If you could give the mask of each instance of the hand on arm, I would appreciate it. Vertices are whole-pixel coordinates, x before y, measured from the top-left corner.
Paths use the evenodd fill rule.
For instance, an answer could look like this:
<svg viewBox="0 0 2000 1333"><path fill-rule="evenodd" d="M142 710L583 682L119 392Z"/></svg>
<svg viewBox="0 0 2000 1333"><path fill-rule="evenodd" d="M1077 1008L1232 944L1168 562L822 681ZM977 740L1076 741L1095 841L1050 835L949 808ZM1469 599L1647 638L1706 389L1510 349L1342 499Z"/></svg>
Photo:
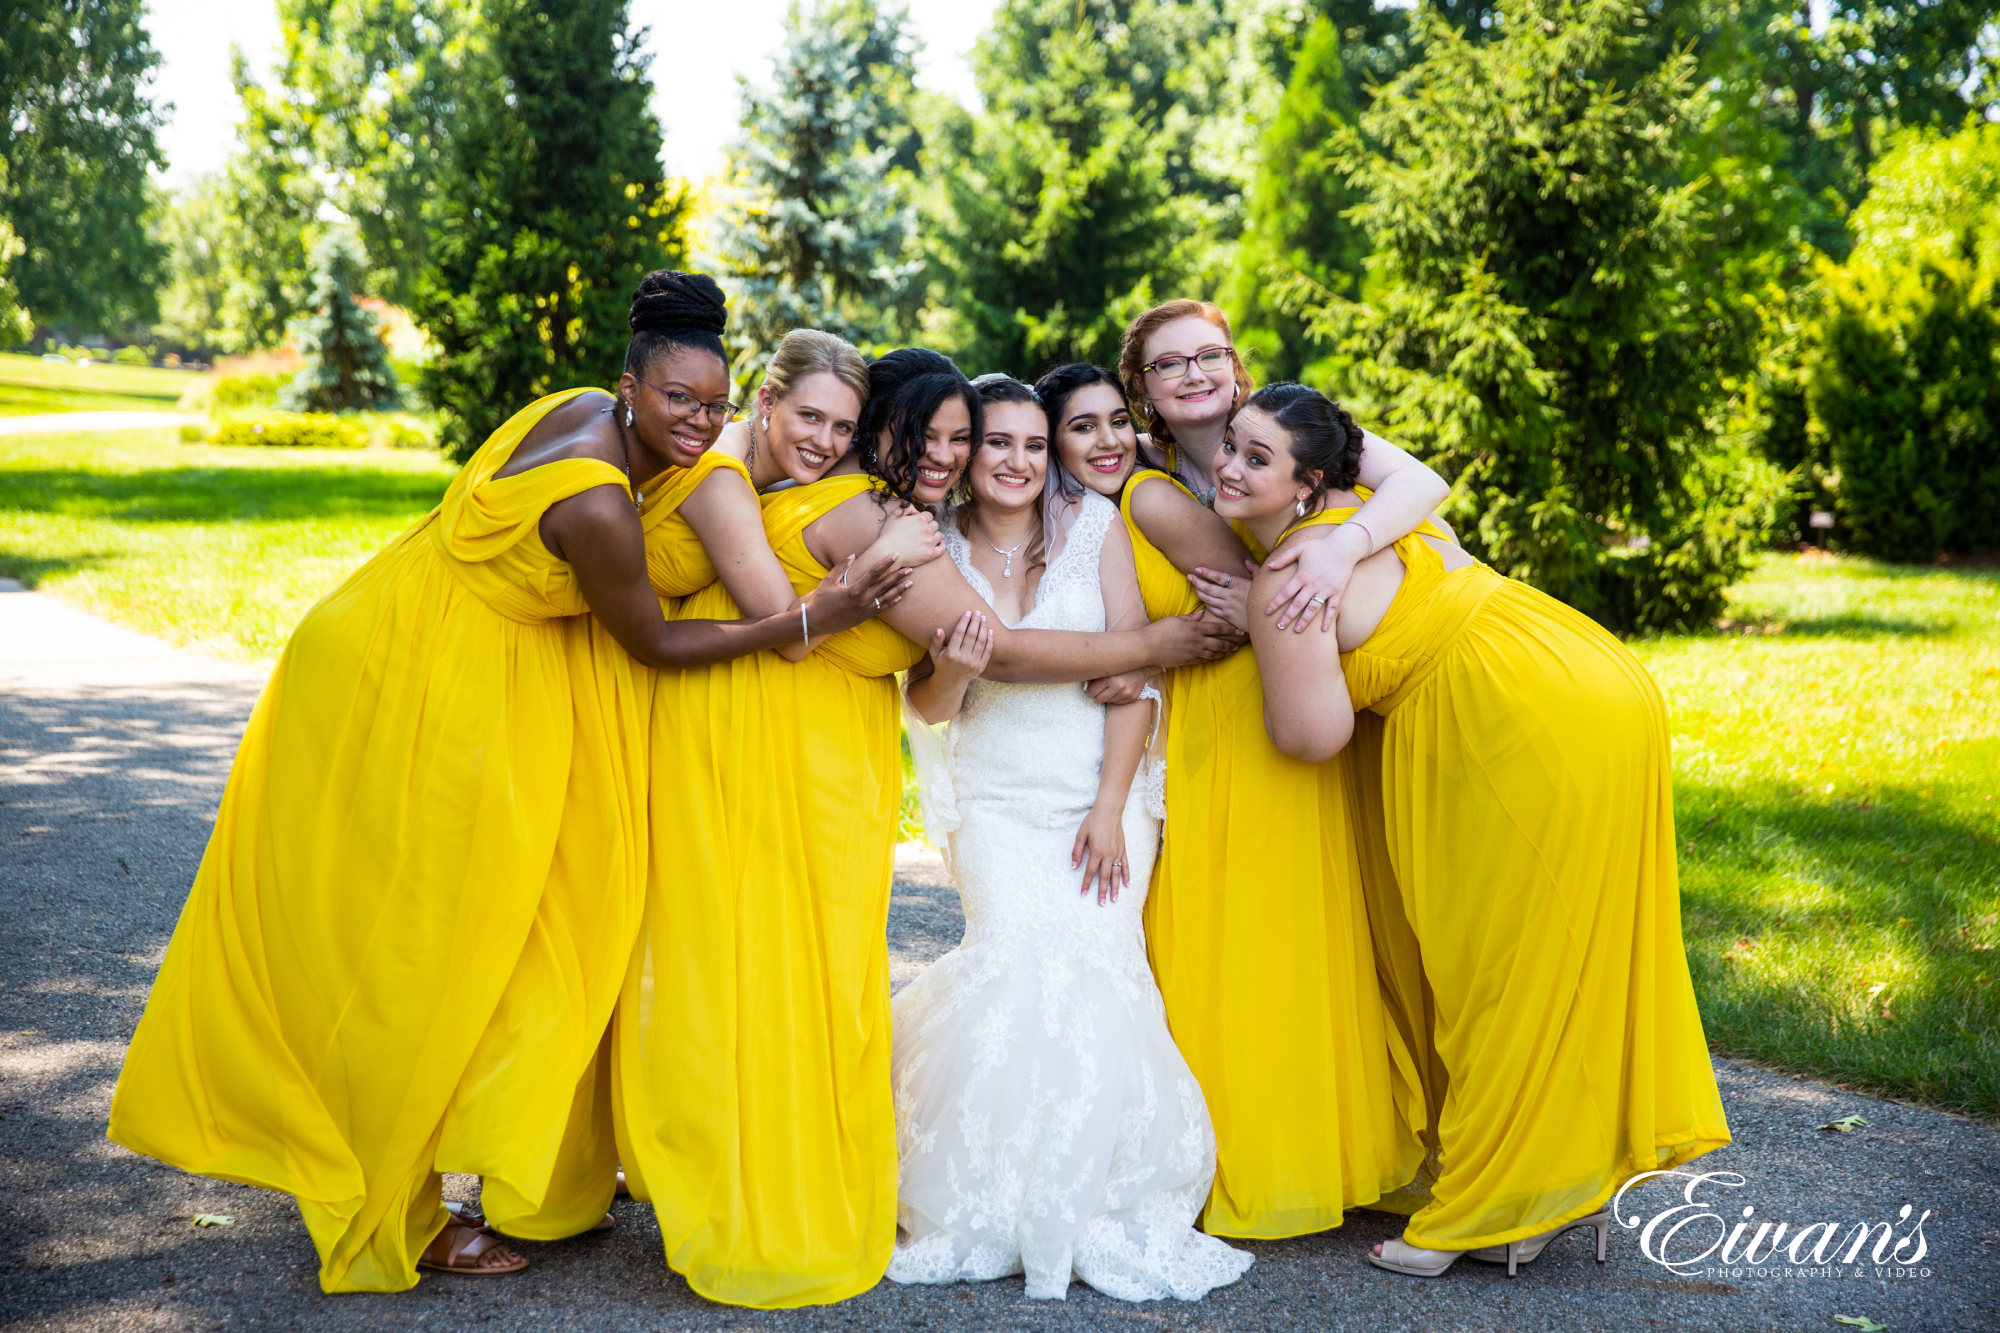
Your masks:
<svg viewBox="0 0 2000 1333"><path fill-rule="evenodd" d="M697 620L666 622L646 573L643 531L623 489L604 485L555 503L544 517L542 531L551 551L570 565L586 604L615 639L640 662L659 668L681 668L713 664L796 641L801 636L800 610L787 608L775 614L732 621ZM833 573L800 603L814 631L837 632L875 616L877 599L885 610L907 593L909 572L886 558L864 574L853 574L844 588Z"/></svg>
<svg viewBox="0 0 2000 1333"><path fill-rule="evenodd" d="M1448 496L1450 488L1438 474L1405 451L1372 433L1366 433L1357 481L1374 492L1350 520L1331 530L1312 528L1285 543L1288 549L1272 558L1266 568L1281 569L1297 564L1296 570L1269 599L1264 614L1277 616L1280 625L1301 633L1317 619L1323 632L1333 631L1338 606L1358 562L1415 531Z"/></svg>
<svg viewBox="0 0 2000 1333"><path fill-rule="evenodd" d="M912 706L923 720L934 725L954 717L962 707L966 687L983 672L991 656L993 632L985 615L967 610L948 635L945 629L936 630L930 647L929 672L912 672L907 691Z"/></svg>

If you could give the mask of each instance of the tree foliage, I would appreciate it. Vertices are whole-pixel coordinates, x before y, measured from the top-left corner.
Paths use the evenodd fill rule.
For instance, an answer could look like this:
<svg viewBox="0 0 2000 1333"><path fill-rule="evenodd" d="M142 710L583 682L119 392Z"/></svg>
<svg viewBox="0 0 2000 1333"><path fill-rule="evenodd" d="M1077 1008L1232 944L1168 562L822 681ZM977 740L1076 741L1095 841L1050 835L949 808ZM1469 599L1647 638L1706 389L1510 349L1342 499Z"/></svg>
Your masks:
<svg viewBox="0 0 2000 1333"><path fill-rule="evenodd" d="M1369 197L1354 213L1374 247L1365 305L1300 279L1317 331L1351 358L1348 389L1359 405L1456 481L1452 505L1470 545L1502 572L1525 579L1613 625L1648 627L1704 623L1767 533L1783 489L1771 468L1739 452L1714 448L1710 415L1751 359L1757 328L1713 295L1697 264L1715 222L1705 180L1683 178L1683 156L1698 107L1691 57L1677 52L1629 81L1598 78L1600 70L1630 70L1644 34L1645 10L1631 0L1501 0L1480 42L1452 28L1434 11L1418 16L1424 58L1384 90L1361 120L1374 152L1356 142L1350 177Z"/></svg>
<svg viewBox="0 0 2000 1333"><path fill-rule="evenodd" d="M294 326L303 363L281 395L280 405L290 411L319 413L353 410L388 410L400 405L400 394L376 316L356 303L355 294L367 269L359 244L345 229L329 230L314 247L313 311Z"/></svg>
<svg viewBox="0 0 2000 1333"><path fill-rule="evenodd" d="M660 129L648 106L647 62L623 0L493 0L483 10L479 50L467 74L461 119L437 185L428 261L416 285L413 312L441 350L425 374L425 396L440 412L441 437L456 457L465 458L520 404L556 388L613 381L621 370L630 296L645 272L682 261L687 201L662 178Z"/></svg>
<svg viewBox="0 0 2000 1333"><path fill-rule="evenodd" d="M75 333L111 330L153 317L162 251L146 230L149 167L165 165L156 141L160 117L144 86L159 60L145 29L143 0L8 0L0 9L0 154L7 166L0 210L24 248L12 263L11 282L39 324Z"/></svg>
<svg viewBox="0 0 2000 1333"><path fill-rule="evenodd" d="M907 181L916 146L910 116L915 66L903 8L881 8L872 0L820 0L807 9L794 2L786 17L787 42L775 58L774 84L767 92L745 80L742 128L730 152L728 197L712 232L731 299L731 341L739 351L738 378L752 378L787 331L799 327L821 328L863 345L889 343L908 325L913 300L915 217Z"/></svg>
<svg viewBox="0 0 2000 1333"><path fill-rule="evenodd" d="M1115 66L1130 57L1118 51L1110 5L1031 5L1015 0L1004 8L976 60L986 109L975 118L953 118L926 142L926 167L940 186L933 204L929 257L947 295L935 330L970 366L1032 376L1041 367L1067 360L1114 361L1124 323L1189 270L1188 242L1198 228L1199 199L1175 200L1174 136L1141 118L1150 82L1126 83Z"/></svg>
<svg viewBox="0 0 2000 1333"><path fill-rule="evenodd" d="M1324 350L1309 334L1304 319L1270 300L1266 290L1298 272L1322 289L1345 296L1355 293L1367 254L1367 236L1345 213L1363 200L1339 168L1342 144L1353 133L1359 110L1341 51L1343 34L1331 19L1322 16L1310 27L1300 45L1278 113L1262 137L1257 177L1249 197L1247 222L1222 303L1231 314L1238 345L1257 355L1261 377L1297 380Z"/></svg>

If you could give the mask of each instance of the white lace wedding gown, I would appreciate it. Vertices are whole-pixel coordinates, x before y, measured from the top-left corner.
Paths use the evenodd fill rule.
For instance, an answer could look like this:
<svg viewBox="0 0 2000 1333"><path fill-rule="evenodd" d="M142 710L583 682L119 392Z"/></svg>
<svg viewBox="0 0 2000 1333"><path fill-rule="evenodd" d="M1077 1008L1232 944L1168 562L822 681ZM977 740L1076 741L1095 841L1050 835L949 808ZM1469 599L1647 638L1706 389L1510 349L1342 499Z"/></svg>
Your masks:
<svg viewBox="0 0 2000 1333"><path fill-rule="evenodd" d="M1200 1088L1172 1041L1145 952L1141 915L1160 831L1137 780L1123 819L1131 883L1106 906L1080 893L1081 871L1071 866L1072 842L1097 793L1106 715L1080 685L1021 685L974 681L949 732L948 778L927 790L934 839L942 830L967 923L963 942L896 997L892 1066L900 1153L899 1240L886 1276L904 1284L989 1279L1025 1272L1027 1296L1062 1299L1073 1276L1120 1300L1195 1299L1243 1274L1254 1258L1192 1228L1214 1176L1216 1142ZM1102 551L1118 510L1089 493L1065 544L1046 571L1022 628L1091 631L1107 628ZM947 548L973 587L991 600L992 586L972 567L963 535L946 522ZM1138 595L1128 549L1113 576Z"/></svg>

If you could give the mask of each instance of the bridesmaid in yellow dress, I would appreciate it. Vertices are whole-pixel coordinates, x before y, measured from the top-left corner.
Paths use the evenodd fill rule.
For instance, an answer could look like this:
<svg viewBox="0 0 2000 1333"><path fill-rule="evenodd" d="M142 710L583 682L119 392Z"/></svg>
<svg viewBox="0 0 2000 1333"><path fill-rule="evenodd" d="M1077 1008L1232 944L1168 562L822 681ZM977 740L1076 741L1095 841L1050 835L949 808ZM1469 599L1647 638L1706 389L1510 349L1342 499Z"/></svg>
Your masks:
<svg viewBox="0 0 2000 1333"><path fill-rule="evenodd" d="M1241 653L1224 661L1182 668L1162 679L1166 835L1147 909L1147 944L1176 1042L1201 1082L1218 1132L1218 1171L1202 1226L1217 1235L1275 1239L1338 1227L1347 1208L1374 1204L1415 1176L1425 1153L1408 1117L1415 1112L1407 1051L1385 1019L1346 805L1347 774L1341 767L1304 764L1276 752L1263 729L1255 654ZM1150 615L1173 614L1203 603L1238 624L1247 621L1246 545L1177 478L1150 464L1137 441L1123 385L1108 371L1077 364L1056 369L1036 386L1050 412L1063 474L1122 503ZM1244 392L1220 311L1180 301L1140 317L1127 344L1144 352L1136 377L1153 381L1153 439L1204 440L1227 424L1216 385ZM1410 517L1370 516L1385 531L1420 516L1444 491L1430 471L1385 443L1370 462L1392 503L1403 486ZM1342 543L1319 542L1302 550L1303 598L1318 599L1353 567ZM1198 401L1198 414L1181 403L1176 386Z"/></svg>
<svg viewBox="0 0 2000 1333"><path fill-rule="evenodd" d="M1402 1273L1436 1277L1463 1253L1515 1267L1573 1225L1606 1228L1601 1206L1631 1176L1682 1163L1730 1142L1681 943L1666 717L1662 697L1642 666L1617 640L1581 614L1480 564L1432 527L1362 561L1338 614L1334 640L1285 634L1255 617L1266 724L1278 749L1308 762L1327 762L1351 742L1357 708L1384 716L1381 778L1389 856L1434 1002L1434 1042L1449 1085L1436 1114L1441 1173L1402 1237L1376 1247L1370 1262ZM1302 385L1275 385L1252 396L1231 426L1218 469L1217 511L1279 550L1305 527L1352 523L1361 432L1337 405ZM1252 596L1276 587L1277 575L1263 573Z"/></svg>
<svg viewBox="0 0 2000 1333"><path fill-rule="evenodd" d="M751 621L666 623L647 583L636 493L669 466L698 456L728 417L720 292L706 279L656 272L634 301L634 336L618 397L577 389L540 398L501 426L452 482L442 503L304 616L250 719L205 856L128 1055L111 1110L113 1140L190 1171L294 1194L316 1247L324 1291L399 1291L414 1285L418 1266L470 1273L517 1272L526 1262L441 1206L441 1171L475 1172L532 1213L554 1173L572 1096L597 1044L631 945L644 844L634 741L641 716L627 653L652 668L710 663L787 642L799 633L799 610ZM872 576L810 591L799 609L829 630L856 626L899 594L905 578L887 564ZM573 632L587 609L623 648L600 653Z"/></svg>
<svg viewBox="0 0 2000 1333"><path fill-rule="evenodd" d="M663 676L656 702L654 773L672 776L651 807L663 873L650 880L646 925L615 1023L618 1090L630 1187L653 1201L669 1264L706 1298L765 1309L837 1302L881 1280L896 1239L897 1157L889 1068L892 1034L885 930L901 791L900 710L894 678L962 618L988 611L947 560L916 566L909 595L872 623L829 638L801 663L771 653ZM903 516L905 505L941 502L965 465L977 423L978 397L948 358L908 348L876 360L852 448L823 480L762 493L764 531L795 588L821 580L833 553L870 547ZM1208 622L1174 618L1136 631L1090 635L995 629L995 671L1014 679L1079 680L1153 664L1172 666L1235 646ZM680 615L720 617L736 609L721 581L686 599ZM775 410L768 436L757 413L759 461L782 425ZM932 541L935 529L911 528L912 540Z"/></svg>

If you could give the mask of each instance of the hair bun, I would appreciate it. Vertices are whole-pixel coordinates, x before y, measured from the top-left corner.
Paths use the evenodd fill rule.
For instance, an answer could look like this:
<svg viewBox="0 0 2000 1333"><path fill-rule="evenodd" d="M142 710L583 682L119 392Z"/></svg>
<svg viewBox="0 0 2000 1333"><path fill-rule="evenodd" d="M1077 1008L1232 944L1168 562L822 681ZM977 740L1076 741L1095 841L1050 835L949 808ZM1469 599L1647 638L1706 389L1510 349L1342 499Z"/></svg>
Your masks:
<svg viewBox="0 0 2000 1333"><path fill-rule="evenodd" d="M717 283L706 275L672 270L656 270L645 275L633 297L628 318L632 333L655 333L667 335L709 334L719 338L726 328L726 297Z"/></svg>

